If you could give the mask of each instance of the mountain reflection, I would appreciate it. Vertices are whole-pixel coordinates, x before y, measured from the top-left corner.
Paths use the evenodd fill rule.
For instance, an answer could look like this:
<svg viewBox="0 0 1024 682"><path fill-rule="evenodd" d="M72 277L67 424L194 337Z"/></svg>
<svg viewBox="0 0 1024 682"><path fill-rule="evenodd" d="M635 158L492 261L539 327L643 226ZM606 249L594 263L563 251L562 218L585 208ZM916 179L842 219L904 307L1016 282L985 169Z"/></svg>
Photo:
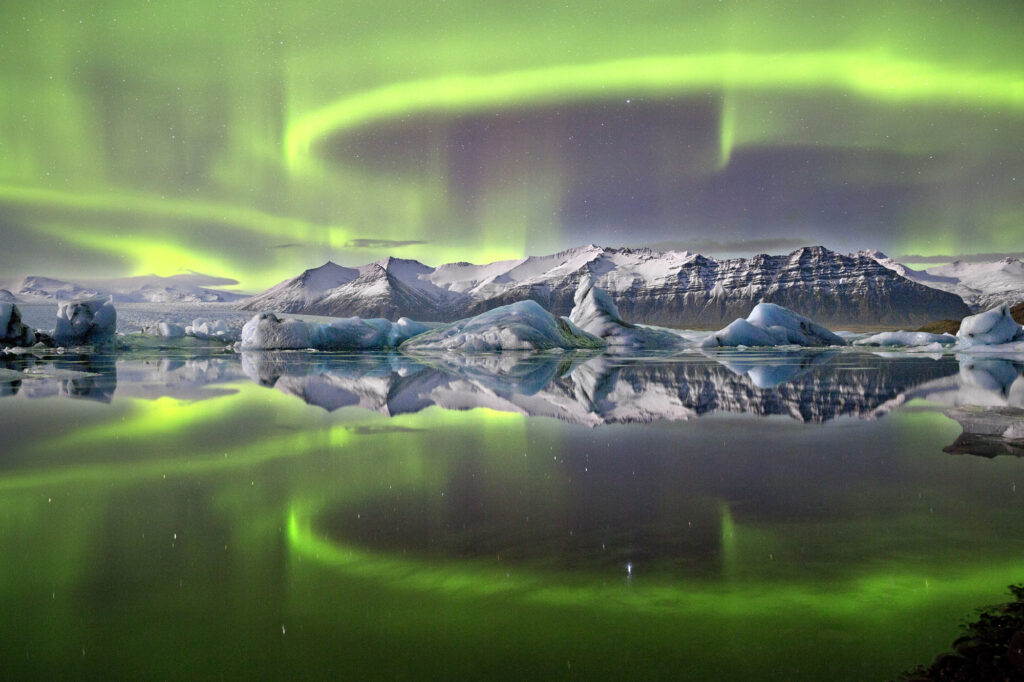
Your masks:
<svg viewBox="0 0 1024 682"><path fill-rule="evenodd" d="M909 357L896 360L869 355L825 351L627 359L579 354L446 356L413 359L402 355L362 355L347 357L266 352L242 353L242 367L253 380L329 410L357 406L391 415L418 411L433 405L455 410L481 407L533 416L546 416L581 425L685 420L716 412L789 416L800 421L820 423L842 416L874 417L901 403L900 397L920 385L956 376L961 368L954 358Z"/></svg>
<svg viewBox="0 0 1024 682"><path fill-rule="evenodd" d="M965 431L946 451L988 456L1024 453L1024 360L839 351L748 351L625 358L589 352L411 356L395 353L337 354L267 351L191 356L75 355L0 355L0 396L31 398L65 397L110 403L114 395L147 399L166 397L192 401L234 393L233 383L250 380L330 411L353 406L391 416L419 412L434 405L451 411L483 408L531 416L543 416L582 426L688 420L718 412L765 416L784 415L805 423L823 423L840 417L877 418L917 398L937 405Z"/></svg>

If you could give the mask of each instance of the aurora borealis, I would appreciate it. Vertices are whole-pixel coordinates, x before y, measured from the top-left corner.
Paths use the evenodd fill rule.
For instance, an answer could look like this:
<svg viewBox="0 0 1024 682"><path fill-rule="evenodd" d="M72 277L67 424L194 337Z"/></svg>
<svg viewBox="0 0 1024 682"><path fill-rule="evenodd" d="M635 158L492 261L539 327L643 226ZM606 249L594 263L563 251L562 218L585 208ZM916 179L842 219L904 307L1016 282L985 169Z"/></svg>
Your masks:
<svg viewBox="0 0 1024 682"><path fill-rule="evenodd" d="M1024 50L1019 37L1024 11L1018 2L540 3L450 2L242 3L173 2L34 3L16 0L0 9L0 282L29 274L86 277L198 271L258 289L329 259L352 265L395 254L428 262L485 261L545 253L587 242L615 245L663 245L729 255L817 242L841 250L879 248L895 256L1019 252L1024 224Z"/></svg>

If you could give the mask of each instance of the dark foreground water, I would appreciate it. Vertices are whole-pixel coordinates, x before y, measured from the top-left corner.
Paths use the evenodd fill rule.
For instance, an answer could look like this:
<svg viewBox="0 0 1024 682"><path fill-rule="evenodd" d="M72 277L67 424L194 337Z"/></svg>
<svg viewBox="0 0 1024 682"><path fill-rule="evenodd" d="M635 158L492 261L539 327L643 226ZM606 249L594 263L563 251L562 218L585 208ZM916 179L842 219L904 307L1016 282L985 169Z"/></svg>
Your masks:
<svg viewBox="0 0 1024 682"><path fill-rule="evenodd" d="M884 358L864 353L731 354L619 360L590 356L481 356L463 359L293 353L195 356L180 352L109 356L3 357L0 408L0 666L4 678L444 678L487 677L649 679L885 680L946 650L975 607L1003 600L1007 584L1024 580L1024 465L1018 443L998 436L1021 422L1024 382L1019 361L916 357Z"/></svg>

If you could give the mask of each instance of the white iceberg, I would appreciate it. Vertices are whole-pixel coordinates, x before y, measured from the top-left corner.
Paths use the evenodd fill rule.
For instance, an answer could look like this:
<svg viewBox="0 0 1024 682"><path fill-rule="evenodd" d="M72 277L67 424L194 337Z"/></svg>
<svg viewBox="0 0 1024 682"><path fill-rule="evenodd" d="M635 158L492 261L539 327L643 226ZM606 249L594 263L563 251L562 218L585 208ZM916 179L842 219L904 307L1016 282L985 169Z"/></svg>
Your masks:
<svg viewBox="0 0 1024 682"><path fill-rule="evenodd" d="M588 276L581 281L574 296L574 306L568 319L580 329L604 340L610 349L628 348L649 350L674 348L686 344L687 338L667 330L631 324L622 319L616 305L607 292L594 286L592 279Z"/></svg>
<svg viewBox="0 0 1024 682"><path fill-rule="evenodd" d="M240 348L244 350L276 350L313 349L327 351L366 350L382 350L394 348L410 338L436 328L440 324L413 321L407 318L401 318L396 322L378 318L363 319L358 317L343 318L324 323L318 322L308 322L292 318L280 319L272 313L260 313L243 326Z"/></svg>
<svg viewBox="0 0 1024 682"><path fill-rule="evenodd" d="M17 306L9 302L2 302L0 306L0 346L6 345L15 346L31 346L38 340L36 332L21 321L21 315Z"/></svg>
<svg viewBox="0 0 1024 682"><path fill-rule="evenodd" d="M935 334L924 332L908 332L902 331L877 333L854 341L853 346L895 346L935 348L936 344L940 347L955 344L957 340L955 336L948 334Z"/></svg>
<svg viewBox="0 0 1024 682"><path fill-rule="evenodd" d="M60 302L58 307L56 327L53 334L53 343L58 346L69 346L90 344L97 345L110 341L114 337L116 330L116 312L111 297Z"/></svg>
<svg viewBox="0 0 1024 682"><path fill-rule="evenodd" d="M190 325L184 326L184 334L190 336L200 339L228 341L237 338L237 328L233 331L223 319L213 320L207 318L195 318Z"/></svg>
<svg viewBox="0 0 1024 682"><path fill-rule="evenodd" d="M1008 305L1004 304L982 313L964 318L956 335L960 348L970 348L976 346L992 346L1019 342L1024 341L1024 328L1013 319Z"/></svg>
<svg viewBox="0 0 1024 682"><path fill-rule="evenodd" d="M184 337L186 333L186 329L183 325L167 322L160 322L147 330L150 334L164 338L179 338Z"/></svg>
<svg viewBox="0 0 1024 682"><path fill-rule="evenodd" d="M240 345L243 350L291 350L312 348L310 329L306 322L292 318L278 318L274 313L264 312L256 315L245 324L242 329Z"/></svg>
<svg viewBox="0 0 1024 682"><path fill-rule="evenodd" d="M811 346L848 345L843 338L811 320L777 304L767 303L758 303L746 319L738 319L723 329L710 335L700 342L700 347L741 346L779 346L788 345Z"/></svg>
<svg viewBox="0 0 1024 682"><path fill-rule="evenodd" d="M532 300L524 300L496 308L476 316L444 325L415 337L401 345L403 350L486 352L491 351L518 350L592 349L604 348L606 344L604 340L581 329L568 319L556 317Z"/></svg>
<svg viewBox="0 0 1024 682"><path fill-rule="evenodd" d="M408 339L435 328L439 323L427 323L414 321L404 317L395 322L380 318L366 318L353 317L340 319L327 323L310 323L312 347L322 350L378 350L396 347Z"/></svg>

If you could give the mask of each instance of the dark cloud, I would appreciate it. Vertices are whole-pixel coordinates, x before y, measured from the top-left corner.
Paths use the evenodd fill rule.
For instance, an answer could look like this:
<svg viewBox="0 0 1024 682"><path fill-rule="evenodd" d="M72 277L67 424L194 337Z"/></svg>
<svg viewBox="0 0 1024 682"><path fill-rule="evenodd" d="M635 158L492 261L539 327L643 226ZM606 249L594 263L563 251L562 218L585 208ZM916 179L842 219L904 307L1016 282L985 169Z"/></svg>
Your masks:
<svg viewBox="0 0 1024 682"><path fill-rule="evenodd" d="M972 263L990 262L1000 260L1005 258L1024 259L1024 252L991 252L987 253L942 255L925 256L914 254L907 254L896 257L895 260L908 263L931 264L942 264L949 263L956 260Z"/></svg>
<svg viewBox="0 0 1024 682"><path fill-rule="evenodd" d="M803 238L795 238L782 237L778 238L761 238L718 241L720 240L696 239L689 240L683 239L662 241L646 244L632 245L641 246L661 251L674 250L684 250L704 254L747 254L787 252L805 246L815 245L815 240Z"/></svg>
<svg viewBox="0 0 1024 682"><path fill-rule="evenodd" d="M271 248L279 249L283 249L301 247L303 244L295 243L286 243L282 244L275 245Z"/></svg>
<svg viewBox="0 0 1024 682"><path fill-rule="evenodd" d="M422 240L399 240L377 239L354 239L346 242L344 248L365 248L369 249L380 248L396 248L414 245L422 245L430 242Z"/></svg>

